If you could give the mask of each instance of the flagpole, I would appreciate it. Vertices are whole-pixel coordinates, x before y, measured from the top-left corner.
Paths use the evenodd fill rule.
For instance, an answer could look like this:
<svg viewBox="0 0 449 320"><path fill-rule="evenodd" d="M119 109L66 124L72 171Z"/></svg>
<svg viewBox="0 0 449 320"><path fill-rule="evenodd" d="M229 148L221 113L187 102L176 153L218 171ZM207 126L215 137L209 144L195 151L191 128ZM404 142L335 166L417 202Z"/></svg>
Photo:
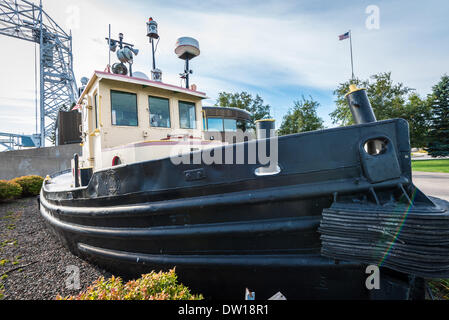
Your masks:
<svg viewBox="0 0 449 320"><path fill-rule="evenodd" d="M354 80L355 79L354 75L353 58L352 41L352 32L353 31L349 30L350 40L350 46L351 58L351 62L352 76L352 80Z"/></svg>

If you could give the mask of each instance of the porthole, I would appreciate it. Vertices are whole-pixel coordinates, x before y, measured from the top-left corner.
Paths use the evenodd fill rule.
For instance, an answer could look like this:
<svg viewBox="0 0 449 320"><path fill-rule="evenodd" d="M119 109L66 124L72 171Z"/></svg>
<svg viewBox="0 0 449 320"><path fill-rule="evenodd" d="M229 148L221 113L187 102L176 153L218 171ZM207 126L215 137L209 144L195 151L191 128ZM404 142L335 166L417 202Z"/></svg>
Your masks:
<svg viewBox="0 0 449 320"><path fill-rule="evenodd" d="M387 151L387 146L389 142L388 139L384 138L374 138L376 139L371 139L365 142L364 147L363 146L364 151L370 155L375 156L383 154Z"/></svg>

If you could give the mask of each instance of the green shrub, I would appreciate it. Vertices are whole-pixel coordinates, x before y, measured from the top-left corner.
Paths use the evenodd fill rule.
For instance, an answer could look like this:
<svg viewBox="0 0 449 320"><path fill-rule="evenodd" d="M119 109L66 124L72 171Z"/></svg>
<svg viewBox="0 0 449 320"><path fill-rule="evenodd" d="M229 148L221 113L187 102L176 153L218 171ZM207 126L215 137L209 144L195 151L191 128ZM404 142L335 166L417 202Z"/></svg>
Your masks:
<svg viewBox="0 0 449 320"><path fill-rule="evenodd" d="M172 269L168 272L161 271L157 273L153 271L151 273L142 275L139 279L130 281L124 284L121 279L113 276L106 280L102 276L84 291L77 296L62 297L58 295L55 299L60 300L203 300L202 295L195 295L191 294L189 289L182 284L178 284L175 269Z"/></svg>
<svg viewBox="0 0 449 320"><path fill-rule="evenodd" d="M449 300L449 279L433 279L428 282L428 284L431 289L435 299L440 300Z"/></svg>
<svg viewBox="0 0 449 320"><path fill-rule="evenodd" d="M18 197L22 194L22 187L17 183L11 181L1 180L0 181L0 200L7 200L12 199Z"/></svg>
<svg viewBox="0 0 449 320"><path fill-rule="evenodd" d="M35 175L31 175L29 176L25 176L13 179L11 181L19 184L22 188L22 196L31 196L38 195L40 192L43 182L44 179L42 177Z"/></svg>

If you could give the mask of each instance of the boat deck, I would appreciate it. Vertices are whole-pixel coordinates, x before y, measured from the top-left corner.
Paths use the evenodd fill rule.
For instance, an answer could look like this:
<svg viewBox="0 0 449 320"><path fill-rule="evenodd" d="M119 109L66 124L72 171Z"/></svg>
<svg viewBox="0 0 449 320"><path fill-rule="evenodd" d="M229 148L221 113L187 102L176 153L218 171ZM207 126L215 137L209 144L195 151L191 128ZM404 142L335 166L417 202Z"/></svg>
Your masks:
<svg viewBox="0 0 449 320"><path fill-rule="evenodd" d="M45 189L46 191L55 192L69 190L74 190L73 184L72 175L71 171L67 171L56 175L51 177L51 180L47 183L45 185Z"/></svg>

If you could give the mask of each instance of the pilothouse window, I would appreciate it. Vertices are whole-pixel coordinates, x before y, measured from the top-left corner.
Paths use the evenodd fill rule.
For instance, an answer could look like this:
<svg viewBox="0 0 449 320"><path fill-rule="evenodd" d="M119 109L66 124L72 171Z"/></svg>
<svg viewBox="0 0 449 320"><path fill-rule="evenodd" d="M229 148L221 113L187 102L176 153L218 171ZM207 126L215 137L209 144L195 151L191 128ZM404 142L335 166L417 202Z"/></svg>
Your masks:
<svg viewBox="0 0 449 320"><path fill-rule="evenodd" d="M251 122L247 120L237 120L236 125L237 129L242 130L244 132L251 128Z"/></svg>
<svg viewBox="0 0 449 320"><path fill-rule="evenodd" d="M149 99L150 121L150 127L157 127L170 128L170 115L169 100L164 98L152 97L150 95Z"/></svg>
<svg viewBox="0 0 449 320"><path fill-rule="evenodd" d="M222 132L223 130L223 119L221 118L209 118L207 119L208 127L208 131L215 131Z"/></svg>
<svg viewBox="0 0 449 320"><path fill-rule="evenodd" d="M111 98L112 124L120 126L138 126L137 109L137 98L136 94L124 92L115 91L111 91Z"/></svg>
<svg viewBox="0 0 449 320"><path fill-rule="evenodd" d="M180 127L183 129L195 129L196 127L196 118L195 105L194 103L179 101L179 109Z"/></svg>
<svg viewBox="0 0 449 320"><path fill-rule="evenodd" d="M233 132L237 131L237 121L234 119L224 119L224 131L229 132L229 131Z"/></svg>

